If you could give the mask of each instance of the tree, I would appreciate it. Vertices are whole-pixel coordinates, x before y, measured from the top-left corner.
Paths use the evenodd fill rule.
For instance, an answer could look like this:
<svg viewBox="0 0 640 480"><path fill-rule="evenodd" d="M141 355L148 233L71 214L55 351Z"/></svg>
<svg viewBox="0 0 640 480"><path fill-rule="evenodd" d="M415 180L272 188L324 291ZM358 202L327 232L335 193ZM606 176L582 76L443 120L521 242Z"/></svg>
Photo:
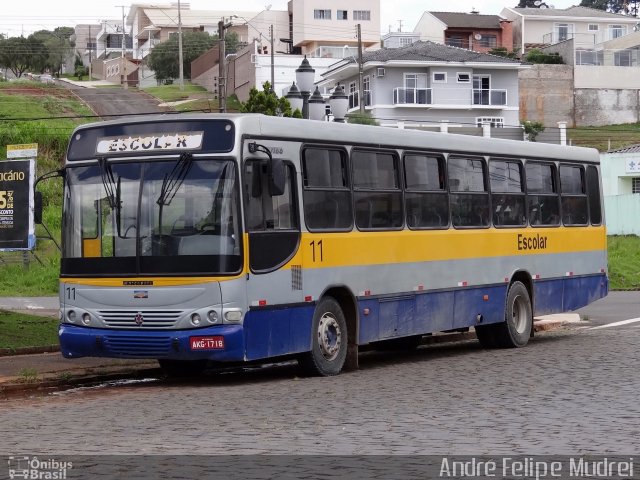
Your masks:
<svg viewBox="0 0 640 480"><path fill-rule="evenodd" d="M69 38L74 34L74 30L69 27L56 27L53 31L41 30L33 33L29 38L40 41L46 48L46 59L34 60L34 69L43 72L48 70L59 75L62 73L62 67L65 63L65 59L72 53L73 47L73 43Z"/></svg>
<svg viewBox="0 0 640 480"><path fill-rule="evenodd" d="M248 100L242 103L240 111L244 113L262 113L266 115L287 117L302 118L301 112L297 109L292 113L290 102L284 97L279 97L272 91L270 82L266 81L263 85L263 91L258 91L254 86L250 91Z"/></svg>
<svg viewBox="0 0 640 480"><path fill-rule="evenodd" d="M372 117L370 113L365 111L364 113L356 112L351 114L347 114L347 118L346 119L347 123L355 124L370 125L379 125L376 119Z"/></svg>
<svg viewBox="0 0 640 480"><path fill-rule="evenodd" d="M517 4L516 8L549 8L549 4L548 6L544 1L538 0L520 0L518 6Z"/></svg>
<svg viewBox="0 0 640 480"><path fill-rule="evenodd" d="M529 141L535 142L538 134L545 130L544 124L538 121L532 121L524 120L520 122Z"/></svg>
<svg viewBox="0 0 640 480"><path fill-rule="evenodd" d="M0 40L0 66L9 69L18 78L33 66L33 53L37 50L44 46L40 42L22 37L12 37L4 40Z"/></svg>
<svg viewBox="0 0 640 480"><path fill-rule="evenodd" d="M153 49L148 57L148 67L155 71L156 78L160 81L168 79L174 79L179 77L179 58L178 35L172 35L168 40L159 44ZM208 50L215 44L217 37L212 36L205 32L183 32L183 70L185 78L191 78L191 62Z"/></svg>
<svg viewBox="0 0 640 480"><path fill-rule="evenodd" d="M537 64L564 64L562 57L557 53L551 53L547 54L538 49L532 49L527 53L526 57L526 61L530 63Z"/></svg>
<svg viewBox="0 0 640 480"><path fill-rule="evenodd" d="M488 51L489 54L503 57L513 59L517 59L517 54L513 51L509 52L506 47L495 47Z"/></svg>
<svg viewBox="0 0 640 480"><path fill-rule="evenodd" d="M640 0L582 0L579 6L582 6L597 9L609 12L632 16L637 16L640 10Z"/></svg>

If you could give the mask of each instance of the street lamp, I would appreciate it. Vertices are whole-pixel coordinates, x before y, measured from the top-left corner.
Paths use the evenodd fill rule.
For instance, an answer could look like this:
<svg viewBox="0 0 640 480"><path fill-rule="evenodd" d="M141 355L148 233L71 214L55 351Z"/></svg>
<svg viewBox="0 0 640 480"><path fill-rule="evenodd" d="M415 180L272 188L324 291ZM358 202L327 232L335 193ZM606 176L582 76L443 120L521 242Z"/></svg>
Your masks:
<svg viewBox="0 0 640 480"><path fill-rule="evenodd" d="M335 88L332 94L329 99L329 104L331 108L331 111L334 117L334 122L343 123L345 122L346 112L347 114L349 100L347 95L345 94L343 86L338 84Z"/></svg>
<svg viewBox="0 0 640 480"><path fill-rule="evenodd" d="M325 102L320 92L317 86L313 94L308 101L308 118L311 120L323 120L326 113Z"/></svg>
<svg viewBox="0 0 640 480"><path fill-rule="evenodd" d="M303 60L299 68L295 72L297 84L303 99L303 111L302 109L303 118L308 119L309 117L309 99L314 83L315 75L315 71L311 66L305 55Z"/></svg>
<svg viewBox="0 0 640 480"><path fill-rule="evenodd" d="M293 114L297 108L301 113L303 110L303 102L304 104L303 98L298 88L294 81L285 97L289 101L291 108Z"/></svg>

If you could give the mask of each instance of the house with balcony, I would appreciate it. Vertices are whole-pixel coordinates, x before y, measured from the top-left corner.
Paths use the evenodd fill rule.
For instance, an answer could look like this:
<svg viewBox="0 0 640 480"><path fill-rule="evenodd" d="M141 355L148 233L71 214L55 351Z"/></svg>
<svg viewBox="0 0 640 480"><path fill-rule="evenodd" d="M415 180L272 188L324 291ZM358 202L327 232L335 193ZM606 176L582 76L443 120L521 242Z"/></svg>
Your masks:
<svg viewBox="0 0 640 480"><path fill-rule="evenodd" d="M102 20L100 29L95 36L95 59L100 61L122 56L124 51L124 56L130 58L132 53L132 39L130 35L126 33L126 29L121 20Z"/></svg>
<svg viewBox="0 0 640 480"><path fill-rule="evenodd" d="M436 12L428 11L423 13L413 32L420 34L421 40L443 43L447 45L482 52L487 52L494 48L501 47L505 48L509 51L513 50L513 42L511 21L496 15L481 15L476 10L470 13L458 12Z"/></svg>
<svg viewBox="0 0 640 480"><path fill-rule="evenodd" d="M513 33L514 49L522 54L532 48L539 48L573 39L577 48L591 49L595 45L624 36L631 32L638 23L637 18L580 6L572 6L564 9L546 8L503 8L501 16L513 22Z"/></svg>
<svg viewBox="0 0 640 480"><path fill-rule="evenodd" d="M363 56L362 95L359 89L359 69L355 58L346 58L330 67L323 75L319 85L323 87L332 88L339 84L343 85L348 96L350 112L357 111L362 101L366 110L383 125L395 126L401 124L407 125L412 123L417 125L438 124L445 121L452 125L469 126L479 126L489 124L494 127L519 126L518 70L526 68L520 61L431 42L419 41L405 47L366 52Z"/></svg>
<svg viewBox="0 0 640 480"><path fill-rule="evenodd" d="M178 9L178 2L167 4L132 4L126 18L127 29L132 38L133 59L144 59L156 45L169 39L171 35L177 34L179 23L183 32L194 31L202 31L217 35L220 20L229 21L232 17L249 19L255 16L257 12L230 10L191 10L189 3L183 2ZM248 42L246 26L238 30L240 42Z"/></svg>
<svg viewBox="0 0 640 480"><path fill-rule="evenodd" d="M315 57L334 58L341 58L355 53L357 44L356 25L361 24L361 38L364 49L379 48L380 44L380 0L289 0L288 5L292 48L291 53L304 54Z"/></svg>

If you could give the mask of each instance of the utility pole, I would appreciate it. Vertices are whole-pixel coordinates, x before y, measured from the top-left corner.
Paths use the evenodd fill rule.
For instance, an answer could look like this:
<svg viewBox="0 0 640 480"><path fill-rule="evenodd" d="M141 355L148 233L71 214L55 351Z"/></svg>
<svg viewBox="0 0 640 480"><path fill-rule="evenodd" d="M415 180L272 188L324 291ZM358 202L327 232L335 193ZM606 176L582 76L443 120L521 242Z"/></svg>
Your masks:
<svg viewBox="0 0 640 480"><path fill-rule="evenodd" d="M274 63L274 34L273 25L270 25L270 54L271 66L270 64L271 69L270 74L271 72L271 91L275 93L275 86Z"/></svg>
<svg viewBox="0 0 640 480"><path fill-rule="evenodd" d="M183 44L182 33L181 10L181 5L180 0L178 0L178 38L179 60L179 87L180 91L184 91L184 82L183 59Z"/></svg>
<svg viewBox="0 0 640 480"><path fill-rule="evenodd" d="M361 24L357 24L356 28L357 28L358 54L358 74L359 72L358 80L359 96L358 100L359 106L359 110L360 114L365 114L364 104L364 100L365 96L363 90L363 68L362 47L361 28Z"/></svg>
<svg viewBox="0 0 640 480"><path fill-rule="evenodd" d="M122 12L122 36L121 41L122 43L120 69L121 71L121 84L126 90L128 87L126 80L126 64L125 59L126 45L125 22L125 6L121 4Z"/></svg>
<svg viewBox="0 0 640 480"><path fill-rule="evenodd" d="M89 39L88 43L89 47L89 81L93 80L92 79L92 53L93 45L91 39L91 25L89 25Z"/></svg>
<svg viewBox="0 0 640 480"><path fill-rule="evenodd" d="M226 70L225 59L226 55L225 50L225 27L224 18L218 23L219 47L219 77L218 81L219 99L219 113L226 113Z"/></svg>

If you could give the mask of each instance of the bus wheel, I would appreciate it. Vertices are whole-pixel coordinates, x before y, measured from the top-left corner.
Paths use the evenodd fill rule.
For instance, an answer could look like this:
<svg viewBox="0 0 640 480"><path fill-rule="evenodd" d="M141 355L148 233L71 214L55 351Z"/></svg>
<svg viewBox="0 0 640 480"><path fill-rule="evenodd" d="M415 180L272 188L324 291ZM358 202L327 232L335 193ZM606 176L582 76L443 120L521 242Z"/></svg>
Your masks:
<svg viewBox="0 0 640 480"><path fill-rule="evenodd" d="M188 361L184 360L162 359L158 359L158 361L162 370L167 376L174 377L188 377L200 375L207 367L207 360L196 360Z"/></svg>
<svg viewBox="0 0 640 480"><path fill-rule="evenodd" d="M347 352L348 340L346 322L343 311L335 299L331 297L325 297L317 305L314 314L312 326L312 347L310 352L305 352L299 359L300 365L305 372L312 375L329 376L339 374L345 362Z"/></svg>
<svg viewBox="0 0 640 480"><path fill-rule="evenodd" d="M533 324L532 309L530 297L527 289L522 283L515 281L511 286L508 291L505 308L505 323L495 324L495 337L497 346L505 348L524 347L528 342Z"/></svg>

